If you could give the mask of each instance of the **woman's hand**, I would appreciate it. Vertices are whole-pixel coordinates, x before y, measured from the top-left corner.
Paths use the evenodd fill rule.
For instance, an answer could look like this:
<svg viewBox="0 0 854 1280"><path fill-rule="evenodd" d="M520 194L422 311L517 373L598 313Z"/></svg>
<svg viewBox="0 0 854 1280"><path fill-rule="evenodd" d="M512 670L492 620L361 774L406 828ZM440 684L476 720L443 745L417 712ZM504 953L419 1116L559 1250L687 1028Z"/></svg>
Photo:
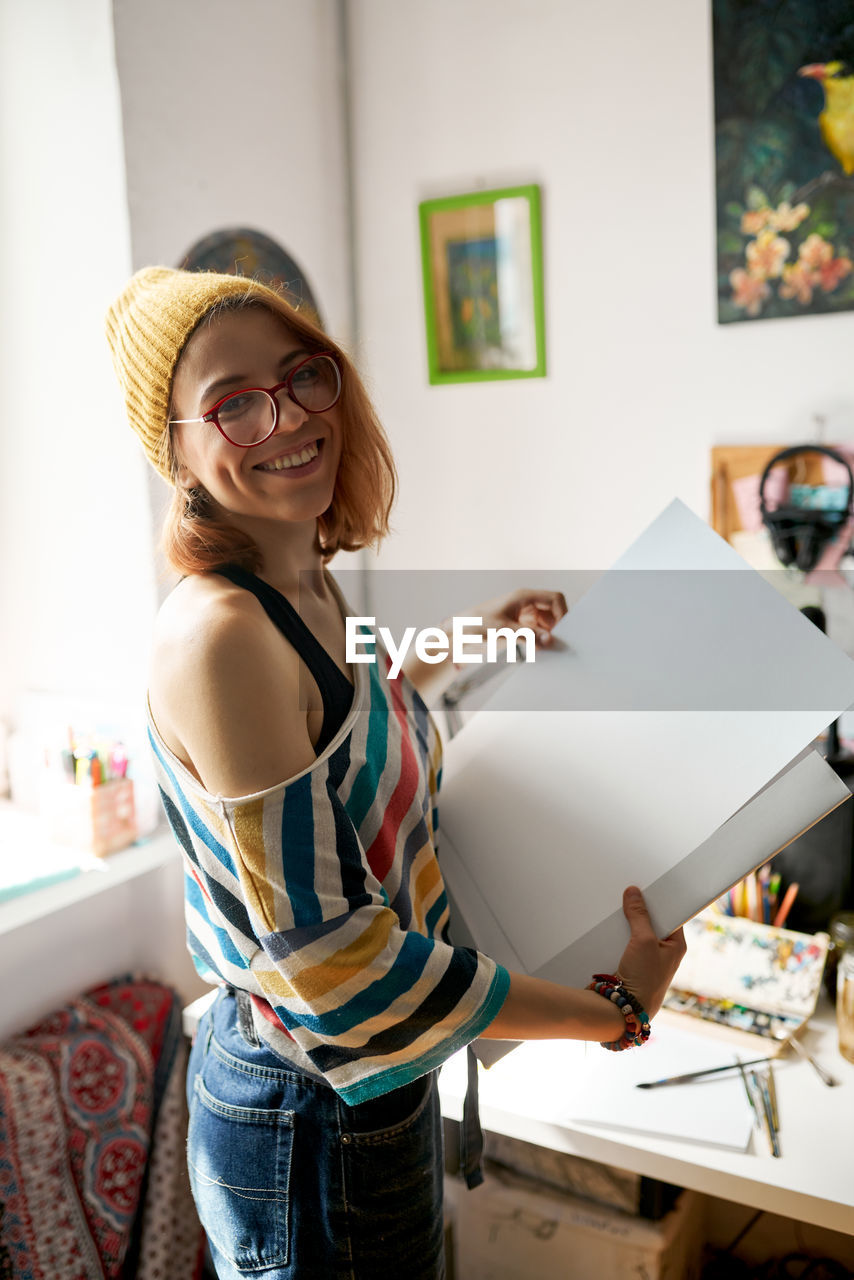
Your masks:
<svg viewBox="0 0 854 1280"><path fill-rule="evenodd" d="M609 1043L619 1039L625 1030L625 1023L616 1006L589 989L570 988L539 978L511 972L509 990L501 1009L481 1037L487 1039L583 1039ZM682 928L663 941L656 937L640 890L633 887L624 892L623 908L631 928L631 938L620 963L619 972L626 988L639 1000L650 1019L657 1013L686 948Z"/></svg>
<svg viewBox="0 0 854 1280"><path fill-rule="evenodd" d="M636 996L651 1019L657 1013L686 949L683 929L679 929L663 940L659 940L655 933L641 891L632 885L624 891L623 910L631 929L631 937L619 964L619 973L627 989Z"/></svg>
<svg viewBox="0 0 854 1280"><path fill-rule="evenodd" d="M554 591L520 588L508 594L494 598L472 608L469 614L482 618L484 630L509 626L520 627L530 627L535 633L537 642L547 646L551 641L551 631L556 624L568 611L566 600L562 593Z"/></svg>
<svg viewBox="0 0 854 1280"><path fill-rule="evenodd" d="M551 642L551 630L568 611L564 594L554 591L521 588L474 606L459 616L480 617L482 621L481 637L485 640L487 629L530 627L534 631L537 644L548 646ZM429 664L422 662L411 649L403 663L403 670L428 705L433 705L454 678L455 670L450 651L442 664ZM450 618L441 623L450 643L452 626ZM476 640L477 631L470 625L466 627L466 636Z"/></svg>

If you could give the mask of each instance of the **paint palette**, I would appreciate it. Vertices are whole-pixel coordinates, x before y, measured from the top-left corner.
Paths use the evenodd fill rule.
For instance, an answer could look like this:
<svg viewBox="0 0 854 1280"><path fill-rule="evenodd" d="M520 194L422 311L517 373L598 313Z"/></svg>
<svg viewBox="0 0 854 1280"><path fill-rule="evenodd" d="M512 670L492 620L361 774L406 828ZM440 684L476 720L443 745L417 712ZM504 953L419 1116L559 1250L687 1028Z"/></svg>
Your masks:
<svg viewBox="0 0 854 1280"><path fill-rule="evenodd" d="M825 933L806 934L754 922L746 918L725 916L715 912L703 912L685 924L687 951L665 1000L664 1008L723 1028L784 1041L796 1033L814 1011L819 996L829 940Z"/></svg>

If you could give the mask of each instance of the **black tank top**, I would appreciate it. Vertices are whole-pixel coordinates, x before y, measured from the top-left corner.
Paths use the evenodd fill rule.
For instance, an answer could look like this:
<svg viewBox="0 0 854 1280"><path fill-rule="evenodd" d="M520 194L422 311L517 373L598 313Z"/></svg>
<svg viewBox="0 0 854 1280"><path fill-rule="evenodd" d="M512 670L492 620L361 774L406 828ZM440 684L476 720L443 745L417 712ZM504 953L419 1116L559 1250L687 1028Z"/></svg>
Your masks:
<svg viewBox="0 0 854 1280"><path fill-rule="evenodd" d="M323 719L320 734L314 749L318 757L335 736L349 713L354 695L353 685L309 629L291 603L280 592L248 570L236 565L227 564L217 568L215 572L254 594L271 620L293 646L308 668L317 683L323 703Z"/></svg>

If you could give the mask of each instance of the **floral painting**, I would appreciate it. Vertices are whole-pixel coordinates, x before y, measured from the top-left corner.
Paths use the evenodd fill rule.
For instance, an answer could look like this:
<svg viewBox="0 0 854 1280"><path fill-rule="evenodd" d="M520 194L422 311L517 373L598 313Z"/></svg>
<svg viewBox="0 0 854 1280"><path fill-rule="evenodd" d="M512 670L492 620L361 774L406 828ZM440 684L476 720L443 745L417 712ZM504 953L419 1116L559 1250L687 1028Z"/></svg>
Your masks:
<svg viewBox="0 0 854 1280"><path fill-rule="evenodd" d="M842 0L713 0L717 207L718 316L720 323L850 310L854 304L854 4Z"/></svg>

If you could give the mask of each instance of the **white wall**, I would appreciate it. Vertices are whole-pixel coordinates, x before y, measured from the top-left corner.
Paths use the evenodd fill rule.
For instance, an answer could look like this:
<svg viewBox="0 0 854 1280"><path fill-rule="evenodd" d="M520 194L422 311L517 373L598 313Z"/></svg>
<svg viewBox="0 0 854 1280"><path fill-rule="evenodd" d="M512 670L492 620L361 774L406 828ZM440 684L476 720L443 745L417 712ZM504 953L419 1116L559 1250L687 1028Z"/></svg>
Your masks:
<svg viewBox="0 0 854 1280"><path fill-rule="evenodd" d="M329 331L346 346L351 341L347 212L340 85L339 37L335 0L239 0L114 0L116 60L120 80L133 269L155 264L178 266L194 243L214 231L239 226L261 231L278 242L302 267ZM169 487L152 471L149 480L153 517L158 533ZM158 558L157 577L161 596L175 580Z"/></svg>
<svg viewBox="0 0 854 1280"><path fill-rule="evenodd" d="M156 838L155 843L117 855L104 864L103 872L93 872L51 887L38 894L0 904L0 972L4 977L4 993L0 1008L0 1039L21 1031L87 989L128 971L173 985L184 1005L210 989L197 975L186 948L183 909L183 871L179 852L170 834Z"/></svg>
<svg viewBox="0 0 854 1280"><path fill-rule="evenodd" d="M381 567L604 568L674 495L708 518L709 449L713 443L797 441L811 433L813 412L828 414L827 441L854 436L853 314L719 327L715 322L714 181L710 5L699 0L589 4L565 0L358 0L348 6L352 26L358 259L365 363L401 468L402 492L396 515L397 534L380 556ZM540 182L543 192L548 378L432 387L427 382L417 207L420 199L519 182Z"/></svg>
<svg viewBox="0 0 854 1280"><path fill-rule="evenodd" d="M135 269L152 264L178 265L192 244L214 230L246 225L276 239L303 267L330 329L346 341L349 310L342 123L338 90L339 56L335 0L145 0L115 0L116 61L120 80L133 263Z"/></svg>
<svg viewBox="0 0 854 1280"><path fill-rule="evenodd" d="M0 635L0 718L11 716L19 691L29 688L122 700L140 697L154 606L151 533L142 461L127 426L103 335L103 313L128 274L130 259L118 96L112 42L110 0L0 0L0 381L3 407L0 419Z"/></svg>

